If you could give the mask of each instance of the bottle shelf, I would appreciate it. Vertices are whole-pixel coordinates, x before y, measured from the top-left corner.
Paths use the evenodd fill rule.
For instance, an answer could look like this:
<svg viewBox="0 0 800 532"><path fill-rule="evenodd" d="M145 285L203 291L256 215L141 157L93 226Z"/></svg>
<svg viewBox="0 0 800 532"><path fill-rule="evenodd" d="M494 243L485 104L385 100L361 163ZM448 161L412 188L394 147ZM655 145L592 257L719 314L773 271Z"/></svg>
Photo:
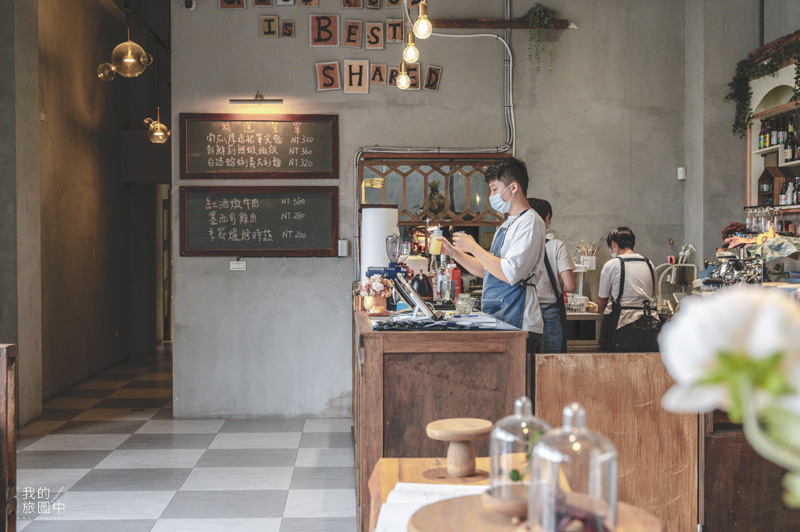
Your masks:
<svg viewBox="0 0 800 532"><path fill-rule="evenodd" d="M783 144L777 144L779 145L771 146L766 148L760 149L753 151L753 155L766 155L770 153L778 153L778 167L787 167L800 166L800 159L798 159L787 162L784 161L783 148Z"/></svg>
<svg viewBox="0 0 800 532"><path fill-rule="evenodd" d="M781 147L782 149L782 145L777 145L764 148L753 151L754 156L755 155L764 155L773 152L777 152Z"/></svg>

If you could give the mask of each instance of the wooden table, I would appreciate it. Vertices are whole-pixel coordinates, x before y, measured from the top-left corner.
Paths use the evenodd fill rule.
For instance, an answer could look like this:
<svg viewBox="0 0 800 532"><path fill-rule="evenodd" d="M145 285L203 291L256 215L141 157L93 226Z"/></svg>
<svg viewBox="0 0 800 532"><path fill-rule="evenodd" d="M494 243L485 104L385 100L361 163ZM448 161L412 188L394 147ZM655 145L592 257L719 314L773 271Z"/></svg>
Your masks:
<svg viewBox="0 0 800 532"><path fill-rule="evenodd" d="M475 476L458 478L447 477L445 460L440 458L383 458L378 461L369 480L370 501L369 532L375 529L381 504L385 502L389 493L398 482L441 484L487 485L490 458L477 458L477 471ZM443 532L455 531L466 532L515 532L519 529L506 517L488 513L480 503L480 496L459 498L425 507L424 514L414 514L409 530L428 530L420 525L421 517L432 525L431 529ZM663 529L658 519L642 509L623 503L619 503L619 519L626 532L662 532ZM438 506L447 508L446 512L440 512ZM621 525L617 530L624 530Z"/></svg>

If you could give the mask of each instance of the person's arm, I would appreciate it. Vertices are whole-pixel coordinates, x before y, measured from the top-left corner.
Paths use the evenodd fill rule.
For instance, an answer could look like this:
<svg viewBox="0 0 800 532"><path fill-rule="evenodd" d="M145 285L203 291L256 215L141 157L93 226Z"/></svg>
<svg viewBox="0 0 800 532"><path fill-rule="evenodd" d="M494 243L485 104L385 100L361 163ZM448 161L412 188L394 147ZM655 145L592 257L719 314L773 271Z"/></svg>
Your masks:
<svg viewBox="0 0 800 532"><path fill-rule="evenodd" d="M454 237L452 248L463 256L471 256L472 260L476 261L480 269L487 271L495 277L502 281L510 284L501 266L501 259L493 255L484 249L476 242L472 236L465 233L457 233ZM467 268L472 273L479 275L468 267ZM483 277L483 270L479 276ZM475 262L471 264L475 267Z"/></svg>
<svg viewBox="0 0 800 532"><path fill-rule="evenodd" d="M573 293L576 289L576 284L572 270L564 270L559 273L560 278L563 290L566 293Z"/></svg>
<svg viewBox="0 0 800 532"><path fill-rule="evenodd" d="M437 237L441 239L444 251L448 253L464 268L472 274L477 276L483 279L485 270L484 267L480 261L474 257L458 249L444 237Z"/></svg>
<svg viewBox="0 0 800 532"><path fill-rule="evenodd" d="M610 261L606 263L601 271L598 292L598 314L604 314L610 298L613 282L612 284L612 274L613 264L618 261Z"/></svg>

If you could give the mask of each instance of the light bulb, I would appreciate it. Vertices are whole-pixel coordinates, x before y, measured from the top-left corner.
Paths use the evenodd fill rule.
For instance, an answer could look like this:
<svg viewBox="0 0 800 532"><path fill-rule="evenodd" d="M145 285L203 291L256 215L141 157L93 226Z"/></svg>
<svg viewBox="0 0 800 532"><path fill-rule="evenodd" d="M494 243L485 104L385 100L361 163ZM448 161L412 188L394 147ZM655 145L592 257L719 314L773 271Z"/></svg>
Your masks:
<svg viewBox="0 0 800 532"><path fill-rule="evenodd" d="M101 80L110 81L114 79L116 72L113 66L109 63L104 63L98 66L97 72L98 76Z"/></svg>
<svg viewBox="0 0 800 532"><path fill-rule="evenodd" d="M396 80L396 86L402 90L405 90L409 88L411 84L411 80L407 72L405 62L402 62L401 65L400 72Z"/></svg>
<svg viewBox="0 0 800 532"><path fill-rule="evenodd" d="M419 39L426 39L432 34L432 25L428 19L427 14L427 5L425 0L423 0L419 5L419 14L417 19L413 25L413 32Z"/></svg>
<svg viewBox="0 0 800 532"><path fill-rule="evenodd" d="M129 40L118 45L113 49L111 63L116 72L125 77L131 78L139 76L152 61L151 55L148 60L148 56L139 44Z"/></svg>
<svg viewBox="0 0 800 532"><path fill-rule="evenodd" d="M160 144L165 143L168 139L170 135L170 131L166 126L161 123L157 121L153 121L150 125L148 131L148 136L149 140L153 143Z"/></svg>
<svg viewBox="0 0 800 532"><path fill-rule="evenodd" d="M414 35L412 32L408 32L407 45L403 52L403 58L406 63L416 63L419 58L419 51L415 44Z"/></svg>

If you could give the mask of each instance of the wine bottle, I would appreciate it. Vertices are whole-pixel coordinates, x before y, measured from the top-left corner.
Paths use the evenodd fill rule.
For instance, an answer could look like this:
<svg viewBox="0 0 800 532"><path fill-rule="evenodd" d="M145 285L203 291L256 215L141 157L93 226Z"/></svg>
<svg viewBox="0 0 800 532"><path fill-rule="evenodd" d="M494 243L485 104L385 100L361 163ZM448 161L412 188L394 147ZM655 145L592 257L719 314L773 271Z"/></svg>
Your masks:
<svg viewBox="0 0 800 532"><path fill-rule="evenodd" d="M762 149L766 147L766 121L762 119L760 126L760 130L758 140L758 149Z"/></svg>
<svg viewBox="0 0 800 532"><path fill-rule="evenodd" d="M778 143L778 135L777 118L771 119L770 136L770 146L776 146Z"/></svg>
<svg viewBox="0 0 800 532"><path fill-rule="evenodd" d="M788 124L788 129L787 138L784 144L783 155L784 153L784 162L789 162L794 160L796 153L797 145L797 141L796 137L794 133L794 125L793 120L794 119L790 118Z"/></svg>
<svg viewBox="0 0 800 532"><path fill-rule="evenodd" d="M785 144L787 136L787 132L786 119L782 117L779 119L778 136L778 144Z"/></svg>

